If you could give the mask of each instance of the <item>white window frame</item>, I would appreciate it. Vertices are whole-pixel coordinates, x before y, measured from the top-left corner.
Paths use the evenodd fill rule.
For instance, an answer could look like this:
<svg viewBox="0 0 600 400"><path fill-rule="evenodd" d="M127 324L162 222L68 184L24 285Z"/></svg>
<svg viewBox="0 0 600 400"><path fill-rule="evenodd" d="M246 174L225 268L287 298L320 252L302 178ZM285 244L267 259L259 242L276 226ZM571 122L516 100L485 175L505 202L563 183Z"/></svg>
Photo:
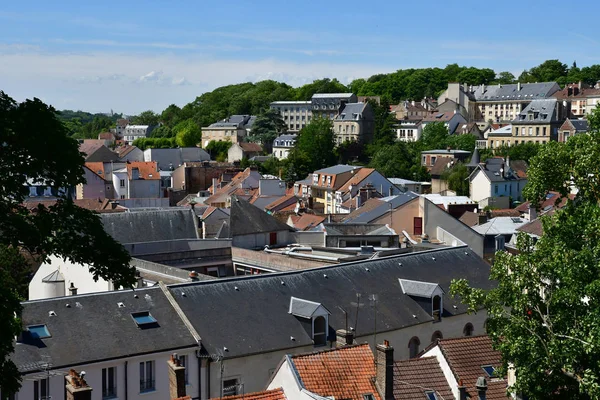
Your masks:
<svg viewBox="0 0 600 400"><path fill-rule="evenodd" d="M140 369L139 373L140 373L139 379L140 383L140 393L144 393L151 392L156 390L156 379L155 360L147 360L139 363ZM151 386L147 383L150 382Z"/></svg>

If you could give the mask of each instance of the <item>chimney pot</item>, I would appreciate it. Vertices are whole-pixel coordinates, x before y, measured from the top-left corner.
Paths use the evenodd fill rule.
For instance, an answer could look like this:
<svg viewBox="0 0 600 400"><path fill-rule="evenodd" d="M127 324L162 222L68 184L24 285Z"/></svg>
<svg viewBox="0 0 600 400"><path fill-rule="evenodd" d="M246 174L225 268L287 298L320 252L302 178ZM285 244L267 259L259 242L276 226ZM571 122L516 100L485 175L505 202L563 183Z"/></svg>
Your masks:
<svg viewBox="0 0 600 400"><path fill-rule="evenodd" d="M199 280L198 275L199 274L195 271L191 271L189 274L189 277L191 281L197 281Z"/></svg>
<svg viewBox="0 0 600 400"><path fill-rule="evenodd" d="M70 283L69 292L71 296L77 295L77 293L78 289L75 287L73 282Z"/></svg>
<svg viewBox="0 0 600 400"><path fill-rule="evenodd" d="M178 358L177 353L173 353L170 360L167 361L168 367L169 383L170 399L174 400L179 399L186 396L185 367L180 365L180 362Z"/></svg>
<svg viewBox="0 0 600 400"><path fill-rule="evenodd" d="M84 378L86 372L82 371L79 375L74 369L70 369L69 374L65 378L67 382L66 387L66 400L91 400L92 389L87 383Z"/></svg>

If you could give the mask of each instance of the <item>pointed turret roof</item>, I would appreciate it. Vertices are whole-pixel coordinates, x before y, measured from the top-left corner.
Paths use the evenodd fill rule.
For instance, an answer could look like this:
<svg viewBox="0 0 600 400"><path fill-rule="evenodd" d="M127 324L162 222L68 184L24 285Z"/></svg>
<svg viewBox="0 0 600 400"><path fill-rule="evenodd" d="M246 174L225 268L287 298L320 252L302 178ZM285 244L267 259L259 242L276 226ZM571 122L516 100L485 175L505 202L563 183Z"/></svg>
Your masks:
<svg viewBox="0 0 600 400"><path fill-rule="evenodd" d="M467 165L467 167L471 168L475 168L479 165L480 161L480 157L477 145L474 150L470 161Z"/></svg>

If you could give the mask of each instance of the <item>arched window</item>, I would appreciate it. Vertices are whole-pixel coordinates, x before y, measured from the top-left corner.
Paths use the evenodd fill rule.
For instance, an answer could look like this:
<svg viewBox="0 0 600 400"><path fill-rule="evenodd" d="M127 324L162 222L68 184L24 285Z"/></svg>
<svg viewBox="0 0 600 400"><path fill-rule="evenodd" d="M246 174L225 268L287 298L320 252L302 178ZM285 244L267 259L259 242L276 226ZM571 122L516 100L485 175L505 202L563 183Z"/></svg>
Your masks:
<svg viewBox="0 0 600 400"><path fill-rule="evenodd" d="M313 326L313 340L315 345L325 345L327 338L327 325L325 317L319 316L314 319Z"/></svg>
<svg viewBox="0 0 600 400"><path fill-rule="evenodd" d="M409 349L409 357L411 358L415 358L419 352L420 341L418 337L417 338L416 336L411 338L408 345Z"/></svg>
<svg viewBox="0 0 600 400"><path fill-rule="evenodd" d="M472 324L471 323L467 323L464 328L463 331L463 335L466 336L472 336L473 334L474 328Z"/></svg>
<svg viewBox="0 0 600 400"><path fill-rule="evenodd" d="M439 331L435 331L432 336L431 338L431 342L434 343L436 343L438 340L443 339L443 334Z"/></svg>
<svg viewBox="0 0 600 400"><path fill-rule="evenodd" d="M440 321L441 319L442 313L441 296L437 295L433 297L432 306L432 315L435 321Z"/></svg>

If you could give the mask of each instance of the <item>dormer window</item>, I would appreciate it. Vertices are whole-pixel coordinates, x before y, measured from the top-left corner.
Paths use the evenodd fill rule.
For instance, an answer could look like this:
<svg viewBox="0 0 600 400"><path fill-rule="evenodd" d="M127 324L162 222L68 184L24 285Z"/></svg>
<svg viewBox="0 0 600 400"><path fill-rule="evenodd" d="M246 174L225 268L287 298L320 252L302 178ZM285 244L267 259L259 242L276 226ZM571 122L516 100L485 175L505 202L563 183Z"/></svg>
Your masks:
<svg viewBox="0 0 600 400"><path fill-rule="evenodd" d="M401 279L399 279L400 285L403 292L405 294L415 298L422 306L433 318L434 322L442 321L441 320L443 313L443 297L444 292L438 284L434 283ZM430 299L431 302L423 303L422 299Z"/></svg>
<svg viewBox="0 0 600 400"><path fill-rule="evenodd" d="M328 320L330 313L322 304L315 302L299 298L291 297L288 313L300 318L307 320L311 320L311 326L310 333L315 346L322 346L327 344L327 339L329 327Z"/></svg>

